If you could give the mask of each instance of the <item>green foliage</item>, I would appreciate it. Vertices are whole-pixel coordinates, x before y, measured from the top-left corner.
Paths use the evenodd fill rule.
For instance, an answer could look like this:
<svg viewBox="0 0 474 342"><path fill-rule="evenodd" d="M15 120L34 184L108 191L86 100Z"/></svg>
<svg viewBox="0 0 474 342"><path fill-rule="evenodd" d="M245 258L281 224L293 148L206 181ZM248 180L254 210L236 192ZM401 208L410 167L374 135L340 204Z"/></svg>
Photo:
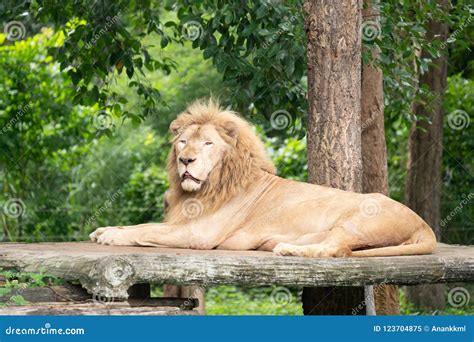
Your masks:
<svg viewBox="0 0 474 342"><path fill-rule="evenodd" d="M19 289L41 287L58 285L62 285L64 283L62 280L55 277L39 273L19 272L10 270L8 271L0 270L0 296L7 296L10 294L12 289ZM25 305L29 303L20 295L11 295L6 302L0 302L0 306L13 305Z"/></svg>
<svg viewBox="0 0 474 342"><path fill-rule="evenodd" d="M18 295L14 295L10 297L10 299L11 303L15 305L25 305L29 302L22 297L24 296Z"/></svg>
<svg viewBox="0 0 474 342"><path fill-rule="evenodd" d="M400 314L403 315L460 315L464 315L468 316L474 314L474 306L468 304L460 307L454 307L450 306L448 300L447 301L448 303L443 311L435 310L421 310L414 307L412 303L408 302L406 297L405 290L400 290ZM446 290L446 298L448 298L448 294Z"/></svg>
<svg viewBox="0 0 474 342"><path fill-rule="evenodd" d="M301 289L284 289L284 291L277 287L239 288L232 286L221 286L206 289L206 313L210 315L302 315L301 296ZM280 301L277 297L278 291L282 296Z"/></svg>
<svg viewBox="0 0 474 342"><path fill-rule="evenodd" d="M300 140L293 138L286 138L282 141L276 137L274 138L270 138L264 139L267 150L277 168L278 175L285 178L301 181L307 181L308 177L308 168L306 160L306 139Z"/></svg>
<svg viewBox="0 0 474 342"><path fill-rule="evenodd" d="M227 87L234 90L229 100L229 104L246 114L251 120L265 124L269 128L268 121L275 110L285 110L290 113L294 123L296 118L304 117L306 112L306 85L303 77L306 73L306 41L303 25L302 1L296 0L281 2L260 1L255 2L228 1L224 3L212 1L195 2L186 0L178 2L178 27L183 27L188 23L193 23L203 31L192 43L193 47L202 50L204 58L210 58L218 72L223 75L224 83ZM254 106L249 109L249 103Z"/></svg>
<svg viewBox="0 0 474 342"><path fill-rule="evenodd" d="M37 287L41 287L58 285L62 285L63 281L59 278L41 273L24 272L20 272L13 270L0 270L0 289L24 288ZM5 292L7 291L1 290Z"/></svg>
<svg viewBox="0 0 474 342"><path fill-rule="evenodd" d="M84 1L69 0L63 1L49 1L37 0L24 2L20 5L5 6L0 13L3 22L18 20L51 25L64 33L64 43L50 48L50 52L60 64L60 69L65 71L71 79L76 91L73 103L85 105L99 104L99 109L111 112L116 111L133 121L139 121L148 115L156 112L156 107L161 95L143 79L147 72L159 69L169 73L174 67L174 61L168 58L153 58L148 51L148 46L142 44L143 37L152 33L158 34L164 43L174 39L166 34L159 18L159 12L151 1L128 1L124 0ZM129 100L109 88L114 78L123 72L126 74L129 80L128 84L144 101L140 109L133 112L123 111L122 106Z"/></svg>
<svg viewBox="0 0 474 342"><path fill-rule="evenodd" d="M125 126L116 129L113 139L105 138L101 139L98 143L83 160L78 168L73 181L74 192L71 196L71 200L75 203L75 215L80 214L76 222L81 223L80 227L81 235L86 239L86 234L98 226L135 224L163 220L163 195L168 187L168 183L165 169L167 149L167 139L156 135L150 127L143 126L137 129Z"/></svg>
<svg viewBox="0 0 474 342"><path fill-rule="evenodd" d="M68 195L67 181L70 164L76 163L82 152L78 145L85 143L95 131L90 125L91 108L75 106L71 103L74 93L67 76L59 71L58 67L47 52L47 48L61 43L61 35L46 29L41 33L31 38L8 45L0 45L0 168L0 202L4 203L7 213L3 218L3 235L13 237L25 235L29 236L41 234L41 228L34 222L42 222L50 229L59 229L65 233L64 228L69 224L59 216L51 217L51 213ZM55 196L41 191L45 183L55 190ZM0 39L6 38L0 34Z"/></svg>
<svg viewBox="0 0 474 342"><path fill-rule="evenodd" d="M64 31L64 44L50 48L53 55L70 77L77 91L76 103L91 105L97 102L100 108L119 114L137 123L150 114L160 115L157 107L161 100L161 93L148 80L148 73L158 70L168 74L177 68L174 56L163 53L171 44L191 44L193 48L201 50L205 59L210 59L218 72L222 74L225 87L233 90L226 101L245 114L252 120L267 125L272 113L278 110L285 110L291 114L293 124L306 116L306 38L301 0L244 2L236 0L226 1L166 1L160 6L149 0L136 2L104 0L99 2L77 1L45 1L38 0L15 6L6 6L0 15L6 21L22 18L28 22L47 23ZM384 83L387 91L386 110L390 127L393 121L402 120L407 126L413 102L427 92L417 86L418 73L426 71L431 60L441 54L445 45L450 44L450 50L458 56L461 49L453 47L460 46L465 50L471 36L463 25L469 15L469 3L459 0L448 10L442 8L434 1L399 1L391 0L380 3L381 21L375 24L375 39L363 39L364 46L381 50L379 64L384 72ZM459 34L450 36L449 42L431 41L425 35L428 21L434 18L450 23L452 27L460 30ZM128 87L134 89L141 99L140 106L125 106L130 99L114 89L113 84L124 68ZM150 52L159 41L159 54ZM419 56L420 50L428 51L430 56ZM370 53L365 53L363 62L368 63ZM292 131L302 137L305 130ZM280 134L285 132L276 130L272 134Z"/></svg>
<svg viewBox="0 0 474 342"><path fill-rule="evenodd" d="M412 109L414 101L420 101L423 96L430 95L426 90L418 86L419 74L427 71L430 62L442 53L440 46L443 42L438 39L430 41L426 34L426 28L431 18L437 18L441 21L451 20L450 16L434 1L417 2L411 1L385 1L380 3L381 21L376 29L377 39L364 41L364 45L372 49L380 50L380 58L375 63L383 70L384 78L385 117L389 132L392 126L397 127L401 125L409 126L414 116ZM420 51L429 51L429 56L422 55ZM366 53L364 59L367 64L370 59Z"/></svg>
<svg viewBox="0 0 474 342"><path fill-rule="evenodd" d="M161 93L161 104L156 115L151 115L146 122L156 128L161 135L166 134L168 130L169 124L177 114L183 111L189 103L197 99L208 97L211 95L223 99L228 97L229 89L223 87L222 80L222 75L220 75L209 60L204 60L200 51L196 49L192 49L191 42L184 42L184 45L176 44L172 44L163 49L157 46L150 47L150 53L152 56L157 55L165 56L173 59L176 65L176 71L169 74L160 70L151 71L147 73L147 81ZM125 108L129 111L132 111L134 107L138 107L142 106L143 100L137 95L133 93L128 95L129 101ZM122 75L118 80L116 88L118 93L130 93L127 84L126 78ZM151 46L156 37L154 36L149 36L144 39L144 43Z"/></svg>
<svg viewBox="0 0 474 342"><path fill-rule="evenodd" d="M474 126L472 121L474 110L474 79L468 80L457 74L449 78L447 91L444 98L445 120L443 135L443 179L442 222L441 220L443 241L449 243L473 244L474 240L474 225L472 219L474 215L474 207L471 202L473 193L473 178L474 160L471 155L474 150Z"/></svg>

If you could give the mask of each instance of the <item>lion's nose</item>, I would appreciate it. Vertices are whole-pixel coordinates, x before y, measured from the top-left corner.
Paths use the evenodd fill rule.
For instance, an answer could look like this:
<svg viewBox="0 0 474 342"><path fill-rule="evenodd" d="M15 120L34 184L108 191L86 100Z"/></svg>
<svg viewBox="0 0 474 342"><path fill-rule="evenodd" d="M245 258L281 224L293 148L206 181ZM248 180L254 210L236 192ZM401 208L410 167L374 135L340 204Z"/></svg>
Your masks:
<svg viewBox="0 0 474 342"><path fill-rule="evenodd" d="M187 166L189 164L195 161L197 159L195 158L179 158L180 162Z"/></svg>

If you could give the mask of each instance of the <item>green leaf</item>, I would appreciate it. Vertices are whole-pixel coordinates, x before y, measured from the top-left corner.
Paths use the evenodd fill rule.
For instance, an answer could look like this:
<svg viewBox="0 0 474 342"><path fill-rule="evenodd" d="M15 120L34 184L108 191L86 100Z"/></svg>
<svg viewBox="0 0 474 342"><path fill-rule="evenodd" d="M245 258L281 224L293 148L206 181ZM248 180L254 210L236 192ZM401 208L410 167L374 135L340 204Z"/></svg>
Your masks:
<svg viewBox="0 0 474 342"><path fill-rule="evenodd" d="M132 64L131 66L126 68L126 73L128 77L129 78L131 79L132 78L134 73L134 68Z"/></svg>
<svg viewBox="0 0 474 342"><path fill-rule="evenodd" d="M28 304L28 301L25 300L23 296L19 295L14 295L10 297L10 300L13 304L18 305L24 305Z"/></svg>
<svg viewBox="0 0 474 342"><path fill-rule="evenodd" d="M168 45L169 41L167 37L166 36L162 36L160 43L161 48L165 48Z"/></svg>

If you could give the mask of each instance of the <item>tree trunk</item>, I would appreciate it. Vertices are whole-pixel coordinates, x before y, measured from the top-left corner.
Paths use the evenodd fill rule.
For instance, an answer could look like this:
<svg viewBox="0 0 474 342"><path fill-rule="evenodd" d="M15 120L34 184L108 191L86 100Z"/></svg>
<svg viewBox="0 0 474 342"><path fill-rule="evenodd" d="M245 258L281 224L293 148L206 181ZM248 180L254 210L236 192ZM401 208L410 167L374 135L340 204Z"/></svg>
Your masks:
<svg viewBox="0 0 474 342"><path fill-rule="evenodd" d="M365 193L377 192L387 195L389 194L388 181L387 151L386 146L384 124L383 74L381 69L377 68L371 63L362 65L361 88L361 126L362 132L361 139L362 161L363 170L362 181L363 186L361 190ZM374 288L376 311L377 315L396 315L400 313L399 308L399 292L397 286L381 285ZM367 26L372 25L379 22L379 14L376 5L379 0L365 0L363 14L364 21ZM373 61L379 58L379 51L375 48L363 52L370 53ZM380 33L380 26L375 24L374 29L376 35ZM375 38L371 35L370 39Z"/></svg>
<svg viewBox="0 0 474 342"><path fill-rule="evenodd" d="M447 78L447 56L442 56L435 59L427 72L421 75L419 81L420 87L424 85L435 95L435 99L430 102L428 98L424 104L415 103L414 112L418 119L413 125L410 132L409 143L408 171L405 192L405 201L408 206L422 217L434 230L438 239L441 239L440 221L442 180L441 175L443 118L442 98L446 88ZM407 299L419 308L443 309L445 306L443 285L413 286L407 288ZM428 40L439 39L444 43L448 35L448 24L441 22L430 21L427 28L427 36ZM446 0L439 0L439 4L445 8L450 3ZM422 51L422 58L431 58L430 54L426 51Z"/></svg>
<svg viewBox="0 0 474 342"><path fill-rule="evenodd" d="M346 1L326 2L322 0L307 0L304 5L305 17L305 27L308 39L307 53L308 61L308 96L309 106L307 139L308 153L309 181L318 184L358 192L362 192L362 172L360 102L361 86L361 1ZM303 293L303 312L310 315L333 314L364 314L353 310L364 301L364 289L360 287L336 288L304 288Z"/></svg>

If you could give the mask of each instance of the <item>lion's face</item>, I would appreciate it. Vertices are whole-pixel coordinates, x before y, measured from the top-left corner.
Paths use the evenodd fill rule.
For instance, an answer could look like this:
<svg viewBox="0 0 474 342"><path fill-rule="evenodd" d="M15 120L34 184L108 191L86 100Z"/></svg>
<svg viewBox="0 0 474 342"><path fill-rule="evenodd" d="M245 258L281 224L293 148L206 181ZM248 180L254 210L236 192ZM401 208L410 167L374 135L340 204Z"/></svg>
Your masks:
<svg viewBox="0 0 474 342"><path fill-rule="evenodd" d="M180 134L176 138L174 144L178 174L180 178L182 190L190 192L200 190L202 186L208 179L211 172L220 167L224 155L229 146L222 138L214 126L210 124L204 125L192 125L188 127Z"/></svg>

